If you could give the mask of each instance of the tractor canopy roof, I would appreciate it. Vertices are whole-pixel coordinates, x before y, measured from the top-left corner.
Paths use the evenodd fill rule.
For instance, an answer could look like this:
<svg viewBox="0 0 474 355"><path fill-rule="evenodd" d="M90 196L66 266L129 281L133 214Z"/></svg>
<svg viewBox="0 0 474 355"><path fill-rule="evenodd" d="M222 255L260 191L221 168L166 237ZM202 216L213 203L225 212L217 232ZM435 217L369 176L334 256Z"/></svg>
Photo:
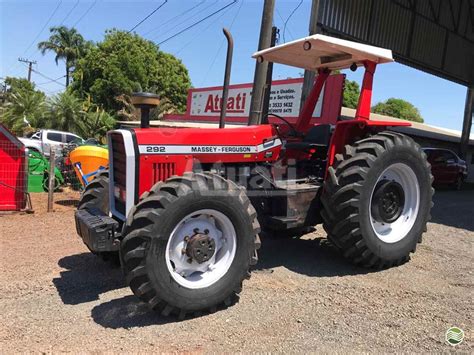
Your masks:
<svg viewBox="0 0 474 355"><path fill-rule="evenodd" d="M391 50L368 45L323 35L317 34L262 50L254 53L252 57L262 60L289 65L314 71L320 68L327 68L332 70L349 68L354 63L358 66L362 66L364 61L369 60L379 64L393 61Z"/></svg>

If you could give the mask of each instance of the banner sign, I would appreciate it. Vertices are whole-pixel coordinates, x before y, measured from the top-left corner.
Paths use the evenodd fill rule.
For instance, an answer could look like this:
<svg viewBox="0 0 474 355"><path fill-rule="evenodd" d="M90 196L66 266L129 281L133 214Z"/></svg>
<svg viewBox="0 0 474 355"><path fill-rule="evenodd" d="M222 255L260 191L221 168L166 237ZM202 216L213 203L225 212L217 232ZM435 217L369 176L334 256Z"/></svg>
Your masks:
<svg viewBox="0 0 474 355"><path fill-rule="evenodd" d="M163 119L173 121L218 122L222 103L222 87L193 88L188 91L187 104L186 114L165 114ZM274 81L272 83L269 107L269 113L274 113L294 123L299 118L303 78L293 78ZM334 124L340 116L342 101L342 94L345 75L341 74L329 75L324 86L314 111L311 122L320 124L325 123ZM253 83L229 85L229 96L227 102L227 110L225 122L243 124L248 122ZM272 123L282 121L270 116L268 120Z"/></svg>
<svg viewBox="0 0 474 355"><path fill-rule="evenodd" d="M292 79L273 81L271 89L269 113L274 113L287 118L295 118L299 116L301 95L302 91L303 78ZM188 96L187 115L193 117L219 117L222 103L222 87L190 89ZM247 84L233 85L229 85L229 96L227 102L227 117L241 118L245 118L249 117L252 91L252 83ZM322 103L324 99L324 88L314 111L313 118L321 117L322 107Z"/></svg>

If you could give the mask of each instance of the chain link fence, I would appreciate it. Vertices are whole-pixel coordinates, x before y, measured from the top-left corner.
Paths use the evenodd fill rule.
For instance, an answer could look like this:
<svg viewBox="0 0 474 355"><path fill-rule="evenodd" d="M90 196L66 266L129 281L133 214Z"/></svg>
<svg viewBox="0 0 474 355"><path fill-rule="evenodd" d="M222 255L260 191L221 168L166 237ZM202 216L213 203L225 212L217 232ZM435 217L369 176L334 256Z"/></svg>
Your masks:
<svg viewBox="0 0 474 355"><path fill-rule="evenodd" d="M77 206L83 187L76 173L73 165L69 159L69 154L76 146L69 146L53 149L45 154L33 149L27 150L26 171L24 182L15 181L22 186L22 191L28 198L31 202L33 211L38 212L60 210L64 207L72 208ZM8 166L2 163L3 169L8 169Z"/></svg>

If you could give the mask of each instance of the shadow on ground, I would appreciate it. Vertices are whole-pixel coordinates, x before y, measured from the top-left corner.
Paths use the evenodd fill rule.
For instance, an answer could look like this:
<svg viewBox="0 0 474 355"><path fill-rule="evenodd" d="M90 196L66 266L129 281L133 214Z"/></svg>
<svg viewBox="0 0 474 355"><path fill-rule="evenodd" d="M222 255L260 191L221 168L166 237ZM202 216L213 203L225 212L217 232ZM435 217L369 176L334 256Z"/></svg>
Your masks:
<svg viewBox="0 0 474 355"><path fill-rule="evenodd" d="M351 265L340 253L335 247L324 238L304 239L294 238L276 239L268 238L262 238L262 247L259 252L259 262L256 266L254 272L270 272L273 268L282 266L294 272L313 277L327 277L353 275L368 273L373 271ZM84 253L65 257L59 261L59 265L67 270L62 272L59 278L52 279L64 304L75 305L100 299L99 295L108 291L120 288L125 286L121 270L113 267L90 253ZM148 306L131 294L121 298L102 303L92 309L92 317L97 324L107 328L124 328L141 327L178 321L175 317L164 317L150 310ZM441 190L436 192L434 199L435 205L432 211L432 222L474 231L474 220L471 213L474 208L474 190L455 191Z"/></svg>
<svg viewBox="0 0 474 355"><path fill-rule="evenodd" d="M154 311L149 308L148 305L142 302L135 295L130 295L122 298L109 301L96 306L93 308L91 313L92 317L96 323L106 328L118 329L119 328L125 328L142 327L152 325L158 325L176 322L177 318L174 316L165 317Z"/></svg>
<svg viewBox="0 0 474 355"><path fill-rule="evenodd" d="M269 270L275 267L282 266L294 272L313 277L327 277L353 275L369 273L374 270L357 267L351 264L342 255L326 238L319 238L312 239L306 239L290 238L282 239L262 238L262 247L259 251L259 261L254 270Z"/></svg>
<svg viewBox="0 0 474 355"><path fill-rule="evenodd" d="M432 218L431 222L453 227L474 231L474 220L473 216L474 206L474 189L467 187L461 191L454 191L441 188L437 188L436 192L433 199L434 206L431 212Z"/></svg>
<svg viewBox="0 0 474 355"><path fill-rule="evenodd" d="M53 202L55 203L64 206L68 206L77 207L79 203L79 200L77 199L64 199L62 200L58 200Z"/></svg>
<svg viewBox="0 0 474 355"><path fill-rule="evenodd" d="M353 275L371 272L370 270L355 267L345 260L335 248L323 238L318 238L310 240L296 239L268 239L262 240L262 248L259 253L259 262L253 272L271 272L272 268L279 266L285 267L295 272L316 277L323 277ZM144 303L139 301L137 297L130 295L122 298L109 301L96 306L92 310L92 317L97 324L107 328L130 328L164 324L179 321L175 316L164 317L153 311ZM98 290L95 294L106 291ZM187 315L186 319L191 318Z"/></svg>
<svg viewBox="0 0 474 355"><path fill-rule="evenodd" d="M83 253L74 255L67 256L59 260L58 265L67 270L59 272L61 276L52 280L64 304L75 305L96 300L98 300L100 294L119 288L125 287L123 276L120 268L102 260L101 258L91 253Z"/></svg>

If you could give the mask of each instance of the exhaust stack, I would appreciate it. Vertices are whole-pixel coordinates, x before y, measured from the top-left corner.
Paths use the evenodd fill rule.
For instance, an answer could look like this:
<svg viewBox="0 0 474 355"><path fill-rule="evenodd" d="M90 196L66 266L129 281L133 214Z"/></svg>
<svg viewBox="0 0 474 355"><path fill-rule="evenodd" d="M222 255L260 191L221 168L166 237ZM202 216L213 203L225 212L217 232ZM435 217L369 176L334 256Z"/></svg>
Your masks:
<svg viewBox="0 0 474 355"><path fill-rule="evenodd" d="M160 103L160 99L158 95L152 93L140 92L135 92L137 93L132 93L131 97L131 101L133 105L141 110L141 123L140 128L150 128L150 110L157 107Z"/></svg>
<svg viewBox="0 0 474 355"><path fill-rule="evenodd" d="M219 128L225 128L225 120L228 95L228 90L230 79L233 51L233 39L231 33L225 28L223 28L223 32L227 40L228 44L227 49L226 62L224 80L222 96L222 104L219 123Z"/></svg>

